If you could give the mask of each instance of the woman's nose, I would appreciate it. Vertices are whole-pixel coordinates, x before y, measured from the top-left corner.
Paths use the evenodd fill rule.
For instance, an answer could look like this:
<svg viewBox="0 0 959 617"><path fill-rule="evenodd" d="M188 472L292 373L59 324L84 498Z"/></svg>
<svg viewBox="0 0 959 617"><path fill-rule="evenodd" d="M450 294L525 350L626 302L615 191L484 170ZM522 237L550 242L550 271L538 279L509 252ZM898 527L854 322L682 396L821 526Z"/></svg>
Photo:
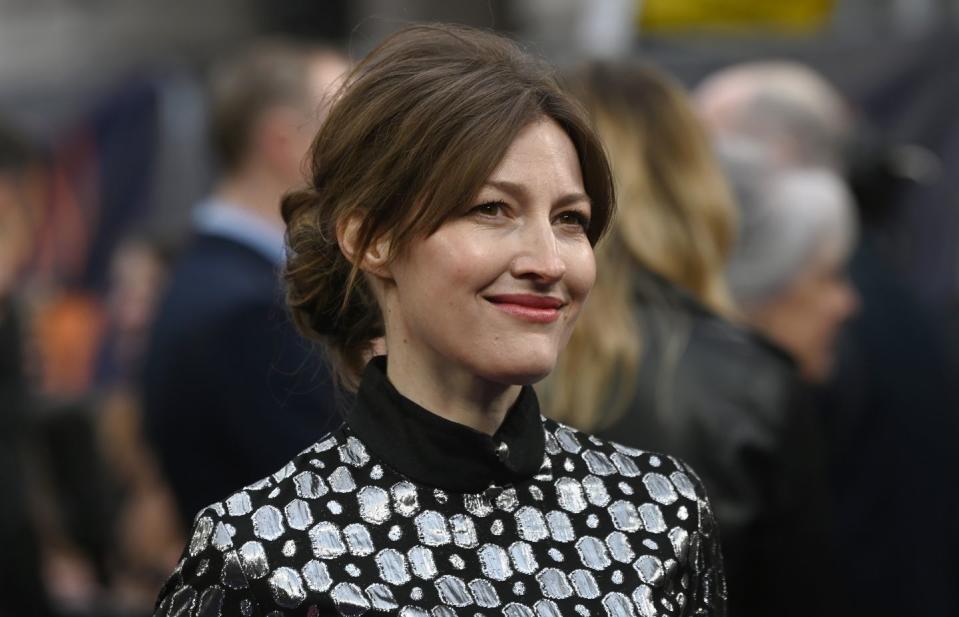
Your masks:
<svg viewBox="0 0 959 617"><path fill-rule="evenodd" d="M547 222L528 222L520 235L518 249L511 268L513 275L519 278L530 278L546 282L554 282L559 280L566 274L566 264L561 252L558 240L551 224Z"/></svg>

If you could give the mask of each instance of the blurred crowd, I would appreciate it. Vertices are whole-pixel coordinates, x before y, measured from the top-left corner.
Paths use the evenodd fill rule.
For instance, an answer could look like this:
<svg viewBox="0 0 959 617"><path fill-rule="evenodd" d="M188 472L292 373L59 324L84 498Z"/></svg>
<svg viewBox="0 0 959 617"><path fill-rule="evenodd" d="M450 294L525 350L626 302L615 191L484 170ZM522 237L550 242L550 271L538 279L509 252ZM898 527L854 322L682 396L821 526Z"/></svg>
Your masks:
<svg viewBox="0 0 959 617"><path fill-rule="evenodd" d="M815 64L753 51L721 64L687 61L654 46L613 50L601 45L563 63L557 77L581 100L611 157L619 207L610 234L596 249L598 278L591 300L555 373L538 388L545 414L627 445L679 455L700 473L714 504L723 542L732 615L959 615L959 504L953 484L959 472L959 277L946 284L925 265L959 261L954 175L959 131L948 105L936 99L916 112L902 102L915 92L955 98L958 84L926 85L953 46L923 48L914 66L896 69L865 105ZM159 588L177 563L192 516L203 506L271 472L336 424L351 402L331 376L323 351L298 338L287 315L278 271L285 258L280 196L301 182L303 157L352 58L335 42L273 37L248 41L194 73L121 83L69 130L43 135L0 117L0 547L0 616L132 617L150 614ZM174 195L183 156L214 161L195 204L156 204L156 194ZM887 128L896 109L923 116L912 136ZM618 3L600 2L587 26L601 30Z"/></svg>

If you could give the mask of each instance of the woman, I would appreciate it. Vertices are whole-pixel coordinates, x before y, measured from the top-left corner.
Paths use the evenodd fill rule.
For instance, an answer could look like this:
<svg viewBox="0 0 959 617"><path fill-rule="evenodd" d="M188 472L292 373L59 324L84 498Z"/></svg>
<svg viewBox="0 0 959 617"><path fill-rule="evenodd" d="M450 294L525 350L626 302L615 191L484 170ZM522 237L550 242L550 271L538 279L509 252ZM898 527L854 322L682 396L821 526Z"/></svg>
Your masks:
<svg viewBox="0 0 959 617"><path fill-rule="evenodd" d="M598 63L570 75L570 85L583 102L610 154L619 204L610 233L597 252L597 279L592 299L546 387L545 407L549 416L632 446L660 449L680 455L701 471L720 525L731 615L823 615L830 610L829 542L820 435L800 401L795 366L787 354L740 323L723 273L735 245L736 213L722 172L681 88L659 72L644 65Z"/></svg>
<svg viewBox="0 0 959 617"><path fill-rule="evenodd" d="M419 26L404 30L379 46L352 72L311 148L310 187L284 198L290 255L286 273L293 316L304 333L328 343L343 381L359 388L343 427L318 441L277 473L200 512L183 561L161 595L156 614L352 615L378 610L406 615L724 615L724 582L709 506L695 476L676 459L618 446L542 419L531 384L549 374L594 281L593 248L612 214L612 190L606 158L584 119L543 68L499 36L461 27ZM384 338L389 357L371 355Z"/></svg>

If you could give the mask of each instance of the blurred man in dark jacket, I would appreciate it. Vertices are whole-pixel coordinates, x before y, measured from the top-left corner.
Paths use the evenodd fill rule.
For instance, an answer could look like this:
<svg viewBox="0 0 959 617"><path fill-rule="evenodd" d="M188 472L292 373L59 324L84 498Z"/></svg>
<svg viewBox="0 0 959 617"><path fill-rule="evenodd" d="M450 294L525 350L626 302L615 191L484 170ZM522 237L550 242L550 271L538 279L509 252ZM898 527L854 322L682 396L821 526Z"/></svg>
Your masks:
<svg viewBox="0 0 959 617"><path fill-rule="evenodd" d="M173 273L172 282L157 319L145 363L144 402L147 430L187 523L198 510L238 487L276 471L285 461L337 424L332 381L319 353L297 335L287 317L278 272L284 261L283 225L278 206L283 193L302 182L301 162L321 121L327 101L347 64L341 56L330 52L276 42L256 46L222 67L213 80L212 138L224 174L215 192L195 210L193 241Z"/></svg>
<svg viewBox="0 0 959 617"><path fill-rule="evenodd" d="M31 617L51 614L40 574L40 553L30 506L29 487L25 477L24 453L25 437L28 431L27 401L21 328L14 297L15 285L30 248L30 217L24 194L24 174L35 161L31 148L10 130L0 124L0 492L3 496L0 508L0 544L5 556L0 560L0 578L4 589L13 592L0 594L0 617Z"/></svg>

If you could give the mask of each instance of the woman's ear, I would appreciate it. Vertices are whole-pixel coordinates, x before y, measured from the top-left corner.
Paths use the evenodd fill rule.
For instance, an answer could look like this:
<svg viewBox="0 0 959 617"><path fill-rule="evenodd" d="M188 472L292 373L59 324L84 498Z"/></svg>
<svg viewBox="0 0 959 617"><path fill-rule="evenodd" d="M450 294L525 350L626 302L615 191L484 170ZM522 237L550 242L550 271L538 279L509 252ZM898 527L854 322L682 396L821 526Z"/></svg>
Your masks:
<svg viewBox="0 0 959 617"><path fill-rule="evenodd" d="M386 237L381 237L373 242L361 255L357 255L358 247L360 240L359 235L362 225L361 217L357 215L352 215L340 221L337 227L337 240L341 250L350 262L357 264L360 270L382 278L390 278L389 259L390 243Z"/></svg>

